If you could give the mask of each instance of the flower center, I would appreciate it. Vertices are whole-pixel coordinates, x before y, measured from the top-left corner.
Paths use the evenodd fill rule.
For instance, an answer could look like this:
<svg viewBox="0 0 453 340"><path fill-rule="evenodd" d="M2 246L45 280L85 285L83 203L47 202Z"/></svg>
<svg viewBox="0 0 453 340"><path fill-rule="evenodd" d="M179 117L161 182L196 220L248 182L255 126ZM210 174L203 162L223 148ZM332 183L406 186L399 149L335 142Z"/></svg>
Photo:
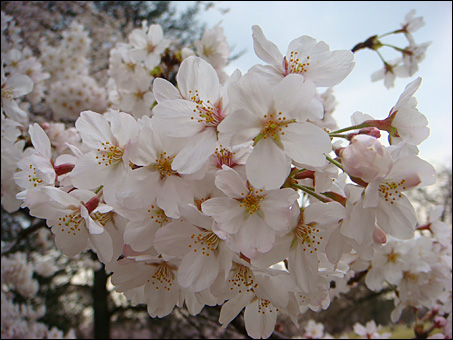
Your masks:
<svg viewBox="0 0 453 340"><path fill-rule="evenodd" d="M404 185L406 182L405 178L399 182L394 182L381 184L379 187L379 193L383 196L385 201L390 203L393 204L397 199L402 197L402 196L401 192L397 189L404 190L408 188Z"/></svg>
<svg viewBox="0 0 453 340"><path fill-rule="evenodd" d="M74 211L73 213L69 213L63 216L58 218L59 222L58 221L58 226L61 227L61 232L66 232L71 235L76 236L79 231L80 233L81 229L80 228L83 223L84 226L85 221L78 211Z"/></svg>
<svg viewBox="0 0 453 340"><path fill-rule="evenodd" d="M96 157L97 160L99 165L103 164L106 166L113 165L119 163L122 159L123 153L123 149L117 146L111 144L108 141L104 143L101 143L101 148L98 148L97 150L99 154Z"/></svg>
<svg viewBox="0 0 453 340"><path fill-rule="evenodd" d="M193 240L193 244L189 244L188 247L193 249L195 253L200 249L202 255L205 255L209 257L212 252L216 250L220 242L220 238L216 234L211 231L205 230L198 234L192 234L191 239Z"/></svg>
<svg viewBox="0 0 453 340"><path fill-rule="evenodd" d="M32 185L33 183L33 187L35 187L39 184L41 184L44 182L37 176L36 169L31 163L30 165L30 170L33 171L33 174L29 174L28 176L28 180Z"/></svg>
<svg viewBox="0 0 453 340"><path fill-rule="evenodd" d="M4 84L1 89L1 94L2 102L5 99L9 101L12 101L13 97L13 91L12 87L8 87L4 86L7 84Z"/></svg>
<svg viewBox="0 0 453 340"><path fill-rule="evenodd" d="M96 213L92 214L92 218L97 221L104 227L113 217L114 212L109 212L105 213L95 212Z"/></svg>
<svg viewBox="0 0 453 340"><path fill-rule="evenodd" d="M254 147L261 139L273 138L271 139L278 145L283 148L280 141L280 135L284 135L285 133L282 129L287 128L290 123L293 123L297 120L293 119L289 120L284 116L281 111L276 114L272 113L264 115L264 119L262 122L263 128L259 134L253 139L254 143Z"/></svg>
<svg viewBox="0 0 453 340"><path fill-rule="evenodd" d="M220 104L212 104L209 99L205 102L199 97L198 90L195 90L195 95L190 89L189 91L190 100L197 104L195 109L193 109L193 116L190 116L192 120L196 119L198 123L201 123L209 127L217 127L224 118L220 108Z"/></svg>
<svg viewBox="0 0 453 340"><path fill-rule="evenodd" d="M307 56L301 61L297 51L291 51L288 63L287 69L287 73L295 73L302 74L308 70L310 56Z"/></svg>
<svg viewBox="0 0 453 340"><path fill-rule="evenodd" d="M151 277L151 279L146 280L153 285L154 285L157 291L160 287L169 291L170 290L173 283L172 283L175 278L175 276L170 267L166 262L162 262L157 266L157 270L155 272Z"/></svg>
<svg viewBox="0 0 453 340"><path fill-rule="evenodd" d="M235 166L237 164L233 159L235 153L228 150L220 146L220 151L217 147L215 152L216 158L216 164L217 168L222 169L222 165L226 165L231 168Z"/></svg>
<svg viewBox="0 0 453 340"><path fill-rule="evenodd" d="M157 157L155 161L156 163L154 165L155 169L159 171L161 175L161 179L165 177L170 176L177 174L177 172L173 170L171 166L173 160L175 156L168 156L167 157L166 152L163 152L159 154L158 159Z"/></svg>
<svg viewBox="0 0 453 340"><path fill-rule="evenodd" d="M269 300L263 299L259 299L258 306L258 313L261 314L271 313L274 311L278 312L279 310L279 309L272 306Z"/></svg>
<svg viewBox="0 0 453 340"><path fill-rule="evenodd" d="M244 208L246 212L247 213L251 215L256 212L258 213L256 214L262 214L261 210L260 201L264 199L266 195L262 195L263 191L263 189L255 190L252 186L248 185L249 187L249 192L246 196L245 193L241 193L241 196L243 196L243 198L238 200L241 202L240 207L244 207Z"/></svg>
<svg viewBox="0 0 453 340"><path fill-rule="evenodd" d="M295 241L297 240L303 247L304 252L308 250L311 253L318 250L318 246L320 245L320 241L324 238L318 234L320 230L315 228L315 227L308 224L299 223L299 225L295 228L294 232L295 236Z"/></svg>
<svg viewBox="0 0 453 340"><path fill-rule="evenodd" d="M236 293L248 292L253 291L253 289L258 287L258 283L255 283L253 274L251 270L247 267L243 265L237 264L236 268L235 268L231 278L227 281L230 286L230 290Z"/></svg>
<svg viewBox="0 0 453 340"><path fill-rule="evenodd" d="M168 222L168 218L165 214L163 210L151 204L150 209L147 210L150 215L150 219L154 221L154 222L158 224L162 224Z"/></svg>

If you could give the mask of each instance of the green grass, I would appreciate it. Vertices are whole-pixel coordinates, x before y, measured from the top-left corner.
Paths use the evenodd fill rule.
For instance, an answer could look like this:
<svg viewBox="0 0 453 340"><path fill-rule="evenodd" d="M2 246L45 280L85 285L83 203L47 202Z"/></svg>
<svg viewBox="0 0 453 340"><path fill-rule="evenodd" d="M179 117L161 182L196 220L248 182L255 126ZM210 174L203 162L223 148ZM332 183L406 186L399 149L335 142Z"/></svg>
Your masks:
<svg viewBox="0 0 453 340"><path fill-rule="evenodd" d="M414 332L413 328L403 324L400 324L393 327L394 328L387 326L383 326L379 332L379 334L386 333L390 333L393 335L389 338L392 339L413 339L415 335ZM360 339L360 336L359 336L353 332L349 332L351 333L347 333L347 334L350 339ZM441 332L441 331L437 329L430 333L430 335L432 335Z"/></svg>

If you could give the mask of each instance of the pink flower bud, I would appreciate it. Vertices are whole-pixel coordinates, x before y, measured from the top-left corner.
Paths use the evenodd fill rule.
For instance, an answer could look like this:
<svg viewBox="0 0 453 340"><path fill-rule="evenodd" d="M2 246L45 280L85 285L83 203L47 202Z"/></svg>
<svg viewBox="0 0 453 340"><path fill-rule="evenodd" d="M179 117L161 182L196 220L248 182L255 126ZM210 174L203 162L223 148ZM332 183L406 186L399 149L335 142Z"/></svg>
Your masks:
<svg viewBox="0 0 453 340"><path fill-rule="evenodd" d="M386 177L393 165L393 161L390 154L384 146L374 137L367 135L356 135L351 141L350 145L345 148L341 153L342 162L344 170L349 176L359 178L368 183L377 179Z"/></svg>
<svg viewBox="0 0 453 340"><path fill-rule="evenodd" d="M371 136L375 138L380 138L381 136L380 130L378 128L374 127L366 127L368 128L364 128L360 130L359 129L359 134L361 134Z"/></svg>

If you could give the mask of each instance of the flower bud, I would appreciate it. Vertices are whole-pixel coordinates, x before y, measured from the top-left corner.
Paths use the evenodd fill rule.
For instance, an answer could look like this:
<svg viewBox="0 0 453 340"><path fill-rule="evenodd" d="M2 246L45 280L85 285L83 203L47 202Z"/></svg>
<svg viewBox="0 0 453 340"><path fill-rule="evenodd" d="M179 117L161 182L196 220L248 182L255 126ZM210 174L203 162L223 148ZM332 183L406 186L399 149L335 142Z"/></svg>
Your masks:
<svg viewBox="0 0 453 340"><path fill-rule="evenodd" d="M392 167L393 163L390 153L386 149L376 138L368 135L356 135L351 141L350 145L342 150L341 154L343 169L349 176L359 178L368 183L379 178L383 178L388 174Z"/></svg>

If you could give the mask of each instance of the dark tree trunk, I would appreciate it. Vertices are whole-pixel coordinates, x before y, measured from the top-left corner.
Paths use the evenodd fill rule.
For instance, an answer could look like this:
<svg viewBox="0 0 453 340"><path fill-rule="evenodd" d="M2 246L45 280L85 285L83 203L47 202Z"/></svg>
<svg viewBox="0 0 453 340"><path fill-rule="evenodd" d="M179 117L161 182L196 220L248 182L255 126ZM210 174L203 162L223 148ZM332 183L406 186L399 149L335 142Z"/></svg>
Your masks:
<svg viewBox="0 0 453 340"><path fill-rule="evenodd" d="M110 312L108 306L108 292L106 286L108 276L105 271L104 265L103 264L100 270L94 272L94 280L92 293L93 297L94 321L94 339L110 339Z"/></svg>

